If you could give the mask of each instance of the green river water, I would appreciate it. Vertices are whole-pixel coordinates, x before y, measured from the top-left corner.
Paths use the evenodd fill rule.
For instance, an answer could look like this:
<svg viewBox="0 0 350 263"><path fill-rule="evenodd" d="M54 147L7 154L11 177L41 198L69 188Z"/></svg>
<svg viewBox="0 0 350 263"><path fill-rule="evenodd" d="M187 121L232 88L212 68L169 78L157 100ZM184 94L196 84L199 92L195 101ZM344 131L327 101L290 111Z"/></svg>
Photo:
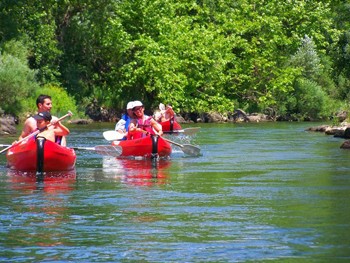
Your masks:
<svg viewBox="0 0 350 263"><path fill-rule="evenodd" d="M192 124L184 127L201 126L200 133L190 138L170 137L178 142L199 145L203 154L198 157L186 157L179 147L174 147L170 160L159 160L156 166L146 160L128 160L99 155L92 151L77 150L77 165L73 174L63 174L60 179L38 183L27 176L7 169L5 154L0 155L0 262L350 262L350 151L338 148L344 140L320 133L306 132L306 128L318 125L318 123L298 123L220 124ZM103 131L113 129L113 123L87 125L67 125L72 132L67 141L72 146L90 146L108 144L101 135ZM16 137L1 137L0 144L11 143Z"/></svg>

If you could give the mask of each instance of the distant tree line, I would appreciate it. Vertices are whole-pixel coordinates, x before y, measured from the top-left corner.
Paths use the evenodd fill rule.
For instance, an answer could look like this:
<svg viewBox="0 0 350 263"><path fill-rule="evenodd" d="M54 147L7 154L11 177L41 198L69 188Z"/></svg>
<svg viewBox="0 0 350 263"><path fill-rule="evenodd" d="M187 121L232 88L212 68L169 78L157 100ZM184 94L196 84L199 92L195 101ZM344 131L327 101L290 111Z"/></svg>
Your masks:
<svg viewBox="0 0 350 263"><path fill-rule="evenodd" d="M299 119L311 118L316 119L329 117L337 111L349 109L350 86L350 2L346 0L285 0L232 0L75 0L1 0L0 6L0 113L19 115L35 110L35 96L44 91L52 91L61 112L76 105L75 110L83 114L86 108L93 103L107 109L123 109L129 100L142 100L148 108L155 108L160 102L172 104L178 113L230 112L237 108L250 112L266 112L272 115L293 116Z"/></svg>

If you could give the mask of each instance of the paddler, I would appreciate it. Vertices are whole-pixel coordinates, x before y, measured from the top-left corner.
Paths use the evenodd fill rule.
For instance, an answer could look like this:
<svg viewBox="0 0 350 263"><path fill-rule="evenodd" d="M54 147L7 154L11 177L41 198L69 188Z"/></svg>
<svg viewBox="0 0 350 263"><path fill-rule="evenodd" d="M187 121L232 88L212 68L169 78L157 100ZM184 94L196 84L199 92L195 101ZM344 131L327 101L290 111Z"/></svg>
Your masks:
<svg viewBox="0 0 350 263"><path fill-rule="evenodd" d="M129 126L128 133L128 139L132 139L141 138L146 136L150 134L163 135L161 123L160 125L152 116L148 116L144 114L144 107L141 101L134 101L133 104L133 110L132 110L136 118L131 121Z"/></svg>
<svg viewBox="0 0 350 263"><path fill-rule="evenodd" d="M175 113L171 105L169 104L165 105L162 103L160 103L159 106L159 110L155 111L153 117L154 115L154 119L159 122L164 122L170 120L170 119L175 117Z"/></svg>
<svg viewBox="0 0 350 263"><path fill-rule="evenodd" d="M36 101L37 109L38 109L38 113L46 111L50 112L52 108L52 101L51 96L42 94L40 95L39 95ZM24 124L23 129L20 136L18 140L20 140L26 137L37 130L37 124L36 120L32 117L28 117L30 118L27 118ZM66 141L65 137L57 137L55 142L63 146L66 146ZM52 116L52 122L56 121L58 118L54 116Z"/></svg>
<svg viewBox="0 0 350 263"><path fill-rule="evenodd" d="M66 136L70 133L69 129L58 121L52 121L51 123L52 117L49 111L43 111L45 112L40 112L32 117L37 121L37 129L41 131L40 132L36 137L43 137L50 141L55 142L57 137ZM49 128L45 127L50 124L50 123L53 125Z"/></svg>

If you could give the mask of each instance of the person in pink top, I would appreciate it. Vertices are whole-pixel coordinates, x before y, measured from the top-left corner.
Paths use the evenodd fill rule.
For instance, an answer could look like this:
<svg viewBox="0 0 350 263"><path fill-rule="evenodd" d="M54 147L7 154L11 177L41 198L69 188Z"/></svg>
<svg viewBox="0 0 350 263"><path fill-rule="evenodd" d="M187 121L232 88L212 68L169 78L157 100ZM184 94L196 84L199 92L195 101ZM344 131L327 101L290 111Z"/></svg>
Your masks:
<svg viewBox="0 0 350 263"><path fill-rule="evenodd" d="M159 136L163 135L162 128L162 127L153 117L145 115L144 112L144 107L141 101L134 101L133 107L133 111L136 118L131 121L129 127L128 135L128 139L133 139L140 138L146 136L150 134L161 135Z"/></svg>
<svg viewBox="0 0 350 263"><path fill-rule="evenodd" d="M171 105L169 104L166 105L166 106L162 103L160 103L159 106L159 110L155 111L153 117L154 115L154 119L159 122L164 122L170 120L170 119L175 117L175 113Z"/></svg>

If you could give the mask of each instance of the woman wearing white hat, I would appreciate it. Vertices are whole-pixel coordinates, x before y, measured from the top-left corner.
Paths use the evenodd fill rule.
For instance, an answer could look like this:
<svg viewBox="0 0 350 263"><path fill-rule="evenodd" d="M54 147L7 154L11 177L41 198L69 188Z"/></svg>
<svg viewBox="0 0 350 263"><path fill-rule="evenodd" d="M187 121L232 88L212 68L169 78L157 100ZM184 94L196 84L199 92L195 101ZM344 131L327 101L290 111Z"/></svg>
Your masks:
<svg viewBox="0 0 350 263"><path fill-rule="evenodd" d="M162 126L150 116L145 115L144 112L144 107L141 101L134 101L133 106L133 112L136 117L136 118L131 121L129 126L128 135L128 139L134 139L144 137L150 134L163 135L162 128Z"/></svg>

